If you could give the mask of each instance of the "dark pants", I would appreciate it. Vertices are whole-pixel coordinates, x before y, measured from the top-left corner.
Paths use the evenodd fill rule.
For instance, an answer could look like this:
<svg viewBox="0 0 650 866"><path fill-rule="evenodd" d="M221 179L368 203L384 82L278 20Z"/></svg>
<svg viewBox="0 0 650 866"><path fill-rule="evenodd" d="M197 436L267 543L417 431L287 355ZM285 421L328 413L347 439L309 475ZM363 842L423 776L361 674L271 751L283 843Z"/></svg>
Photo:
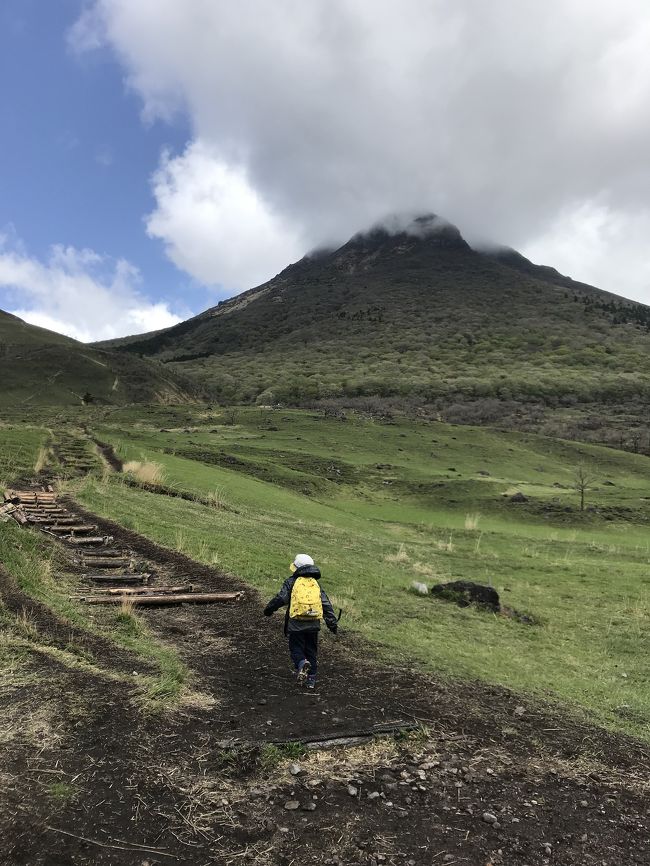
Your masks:
<svg viewBox="0 0 650 866"><path fill-rule="evenodd" d="M316 630L306 630L302 631L289 633L289 650L295 668L298 670L300 665L305 659L309 661L311 666L310 676L314 676L317 671L318 636L319 632Z"/></svg>

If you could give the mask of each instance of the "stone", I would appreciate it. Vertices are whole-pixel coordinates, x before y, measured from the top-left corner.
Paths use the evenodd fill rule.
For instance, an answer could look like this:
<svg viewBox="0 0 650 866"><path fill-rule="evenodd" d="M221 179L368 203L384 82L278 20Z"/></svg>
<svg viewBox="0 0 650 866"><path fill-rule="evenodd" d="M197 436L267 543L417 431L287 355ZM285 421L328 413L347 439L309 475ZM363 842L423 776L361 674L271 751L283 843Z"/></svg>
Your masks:
<svg viewBox="0 0 650 866"><path fill-rule="evenodd" d="M290 800L284 803L284 810L292 811L297 810L300 806L299 801L295 800Z"/></svg>
<svg viewBox="0 0 650 866"><path fill-rule="evenodd" d="M301 775L304 771L299 764L295 763L291 763L289 767L289 771L291 775L296 776Z"/></svg>
<svg viewBox="0 0 650 866"><path fill-rule="evenodd" d="M315 801L314 803L313 800L306 803L301 807L303 811L315 811L317 807Z"/></svg>
<svg viewBox="0 0 650 866"><path fill-rule="evenodd" d="M521 717L525 714L526 710L524 706L517 706L514 710L514 715Z"/></svg>
<svg viewBox="0 0 650 866"><path fill-rule="evenodd" d="M347 789L347 793L351 796L355 797L359 794L358 788L353 785L348 785Z"/></svg>
<svg viewBox="0 0 650 866"><path fill-rule="evenodd" d="M497 823L498 821L497 817L493 813L485 812L482 816L482 820L486 823L493 825Z"/></svg>
<svg viewBox="0 0 650 866"><path fill-rule="evenodd" d="M367 797L370 800L374 800L380 797L380 792L376 791L371 791L373 792L368 792Z"/></svg>

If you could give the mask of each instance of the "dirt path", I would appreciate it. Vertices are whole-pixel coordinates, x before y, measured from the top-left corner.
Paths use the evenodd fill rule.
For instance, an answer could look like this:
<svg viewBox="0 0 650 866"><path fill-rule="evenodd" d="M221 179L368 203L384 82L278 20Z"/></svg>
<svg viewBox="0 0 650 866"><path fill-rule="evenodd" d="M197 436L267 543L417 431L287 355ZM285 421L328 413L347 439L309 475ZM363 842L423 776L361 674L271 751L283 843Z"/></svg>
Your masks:
<svg viewBox="0 0 650 866"><path fill-rule="evenodd" d="M218 864L439 864L589 864L630 866L650 863L650 820L647 807L650 760L647 745L572 721L504 690L479 684L446 684L406 670L376 664L371 646L348 635L336 642L323 635L321 681L315 695L299 691L292 682L280 616L268 621L256 593L238 580L168 550L70 503L69 507L152 571L160 584L190 582L204 590L246 589L245 600L235 605L188 606L149 610L141 614L162 641L177 647L194 676L194 688L209 699L164 715L142 714L136 707L132 689L119 680L58 664L53 656L31 655L32 682L0 693L0 715L11 727L0 753L0 863L17 864ZM301 757L292 775L284 765L271 767L269 742L350 736L378 724L425 723L426 734ZM66 624L19 592L8 574L0 572L0 591L9 612L32 608L41 629L63 646ZM140 661L88 635L88 645L114 672L145 670ZM226 745L248 744L234 751Z"/></svg>

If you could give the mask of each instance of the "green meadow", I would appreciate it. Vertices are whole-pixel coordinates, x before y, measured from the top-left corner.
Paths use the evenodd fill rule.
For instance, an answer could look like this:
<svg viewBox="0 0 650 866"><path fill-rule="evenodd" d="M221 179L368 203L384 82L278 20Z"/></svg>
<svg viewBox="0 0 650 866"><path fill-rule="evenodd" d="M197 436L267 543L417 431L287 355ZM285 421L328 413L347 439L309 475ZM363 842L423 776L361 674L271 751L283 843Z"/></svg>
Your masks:
<svg viewBox="0 0 650 866"><path fill-rule="evenodd" d="M331 418L322 412L256 408L218 410L185 406L95 410L85 418L95 436L111 444L130 470L123 474L97 474L69 484L82 504L167 546L246 579L265 599L275 592L296 552L309 552L321 567L324 586L343 613L340 631L356 631L372 641L378 654L442 676L484 680L560 703L607 726L650 738L650 680L647 661L650 644L650 461L641 455L525 434L401 419L382 422L353 414ZM457 578L494 585L506 606L533 617L534 625L415 594L413 580L428 584ZM582 513L574 483L578 466L594 478ZM0 430L2 443L20 427L7 425ZM528 501L516 504L509 498L520 491ZM269 627L260 612L260 629Z"/></svg>

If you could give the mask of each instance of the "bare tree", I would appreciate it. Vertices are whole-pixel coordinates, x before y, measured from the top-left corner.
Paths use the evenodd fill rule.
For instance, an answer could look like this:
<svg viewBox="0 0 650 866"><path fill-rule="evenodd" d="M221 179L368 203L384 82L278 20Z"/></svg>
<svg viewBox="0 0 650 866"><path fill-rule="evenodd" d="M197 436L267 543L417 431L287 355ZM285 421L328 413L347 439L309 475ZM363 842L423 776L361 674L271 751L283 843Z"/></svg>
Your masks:
<svg viewBox="0 0 650 866"><path fill-rule="evenodd" d="M597 480L597 475L586 468L584 465L581 464L576 467L573 478L573 487L580 496L580 510L584 512L585 504L585 494L591 489Z"/></svg>

